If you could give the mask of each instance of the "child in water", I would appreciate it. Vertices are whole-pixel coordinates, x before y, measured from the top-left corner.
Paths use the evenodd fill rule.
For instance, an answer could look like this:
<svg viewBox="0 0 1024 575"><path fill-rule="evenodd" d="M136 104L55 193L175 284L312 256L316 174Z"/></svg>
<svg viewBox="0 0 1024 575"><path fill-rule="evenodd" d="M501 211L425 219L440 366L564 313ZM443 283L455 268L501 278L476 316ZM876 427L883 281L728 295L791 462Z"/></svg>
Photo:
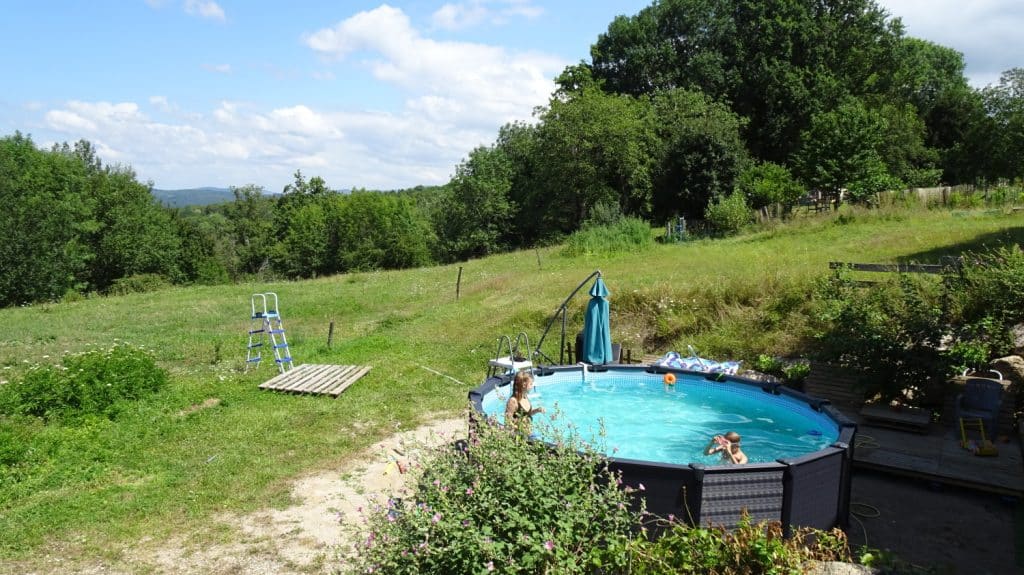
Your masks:
<svg viewBox="0 0 1024 575"><path fill-rule="evenodd" d="M736 431L731 431L723 435L715 435L709 442L704 451L705 455L710 455L720 452L723 462L737 464L747 464L748 458L743 452L740 447L741 436Z"/></svg>

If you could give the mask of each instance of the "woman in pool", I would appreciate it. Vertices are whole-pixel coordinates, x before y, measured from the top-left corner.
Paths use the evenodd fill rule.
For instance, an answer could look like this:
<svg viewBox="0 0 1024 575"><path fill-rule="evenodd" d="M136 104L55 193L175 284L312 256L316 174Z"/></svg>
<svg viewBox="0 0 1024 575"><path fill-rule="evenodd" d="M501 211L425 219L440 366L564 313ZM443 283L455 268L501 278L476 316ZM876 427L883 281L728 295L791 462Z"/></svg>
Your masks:
<svg viewBox="0 0 1024 575"><path fill-rule="evenodd" d="M736 431L731 431L723 435L715 435L708 444L704 451L705 455L711 455L715 453L720 453L724 463L743 464L748 463L748 458L743 452L740 447L741 436Z"/></svg>
<svg viewBox="0 0 1024 575"><path fill-rule="evenodd" d="M505 424L515 428L526 435L530 435L533 415L544 412L544 407L533 408L527 394L533 386L533 378L529 371L522 370L516 373L513 384L513 393L506 403L505 416Z"/></svg>

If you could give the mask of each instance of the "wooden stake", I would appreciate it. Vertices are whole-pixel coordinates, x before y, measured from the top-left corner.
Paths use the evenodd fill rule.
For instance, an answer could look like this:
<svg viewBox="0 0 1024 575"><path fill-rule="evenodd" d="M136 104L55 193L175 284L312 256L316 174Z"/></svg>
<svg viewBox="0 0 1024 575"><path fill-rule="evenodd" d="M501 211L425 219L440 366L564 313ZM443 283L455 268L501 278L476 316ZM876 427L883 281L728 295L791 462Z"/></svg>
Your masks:
<svg viewBox="0 0 1024 575"><path fill-rule="evenodd" d="M332 345L334 330L334 325L335 327L334 321L331 321L329 325L329 330L327 342L327 346L329 349Z"/></svg>
<svg viewBox="0 0 1024 575"><path fill-rule="evenodd" d="M458 301L460 296L461 280L463 270L463 266L459 266L458 276L456 290L456 300Z"/></svg>

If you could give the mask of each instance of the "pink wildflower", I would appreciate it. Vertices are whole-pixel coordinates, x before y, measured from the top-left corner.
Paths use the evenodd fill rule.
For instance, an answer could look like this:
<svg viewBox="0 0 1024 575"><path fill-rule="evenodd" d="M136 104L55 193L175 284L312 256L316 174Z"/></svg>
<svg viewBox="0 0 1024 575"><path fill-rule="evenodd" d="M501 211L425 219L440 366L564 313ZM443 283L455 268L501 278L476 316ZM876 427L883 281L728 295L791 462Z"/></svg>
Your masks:
<svg viewBox="0 0 1024 575"><path fill-rule="evenodd" d="M545 549L549 550L547 551L552 551L554 548L554 542L551 540L546 540L544 544Z"/></svg>

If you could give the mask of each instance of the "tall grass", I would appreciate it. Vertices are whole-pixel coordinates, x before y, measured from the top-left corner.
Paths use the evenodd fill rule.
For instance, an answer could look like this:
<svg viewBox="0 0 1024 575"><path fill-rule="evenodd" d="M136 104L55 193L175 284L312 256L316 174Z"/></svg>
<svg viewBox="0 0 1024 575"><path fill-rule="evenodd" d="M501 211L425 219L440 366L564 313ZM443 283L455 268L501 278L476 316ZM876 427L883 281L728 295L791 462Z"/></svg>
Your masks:
<svg viewBox="0 0 1024 575"><path fill-rule="evenodd" d="M939 256L981 246L1024 241L1022 218L989 212L892 212L848 212L821 219L804 219L769 230L727 239L650 246L636 253L596 251L567 256L560 247L506 254L450 266L403 271L350 274L301 282L182 288L0 310L0 380L15 380L31 362L58 362L63 355L109 345L116 338L150 349L171 378L161 390L118 411L117 417L51 425L28 417L0 417L0 561L37 571L43 555L116 560L116 550L147 535L155 541L208 524L216 512L240 512L288 502L288 480L301 473L345 469L351 455L401 427L411 427L437 414L459 414L465 407L466 392L481 380L500 335L526 331L535 343L555 307L594 269L600 269L611 292L612 337L638 355L694 346L708 357L754 360L760 352L786 356L800 351L809 283L827 273L828 261L935 261ZM243 372L251 293L278 292L292 352L298 363L367 364L374 368L336 400L259 391L257 385L275 375L271 365ZM571 307L569 333L581 329L585 297L576 297ZM326 346L329 323L335 322L333 346ZM459 266L462 270L459 298L455 297Z"/></svg>

